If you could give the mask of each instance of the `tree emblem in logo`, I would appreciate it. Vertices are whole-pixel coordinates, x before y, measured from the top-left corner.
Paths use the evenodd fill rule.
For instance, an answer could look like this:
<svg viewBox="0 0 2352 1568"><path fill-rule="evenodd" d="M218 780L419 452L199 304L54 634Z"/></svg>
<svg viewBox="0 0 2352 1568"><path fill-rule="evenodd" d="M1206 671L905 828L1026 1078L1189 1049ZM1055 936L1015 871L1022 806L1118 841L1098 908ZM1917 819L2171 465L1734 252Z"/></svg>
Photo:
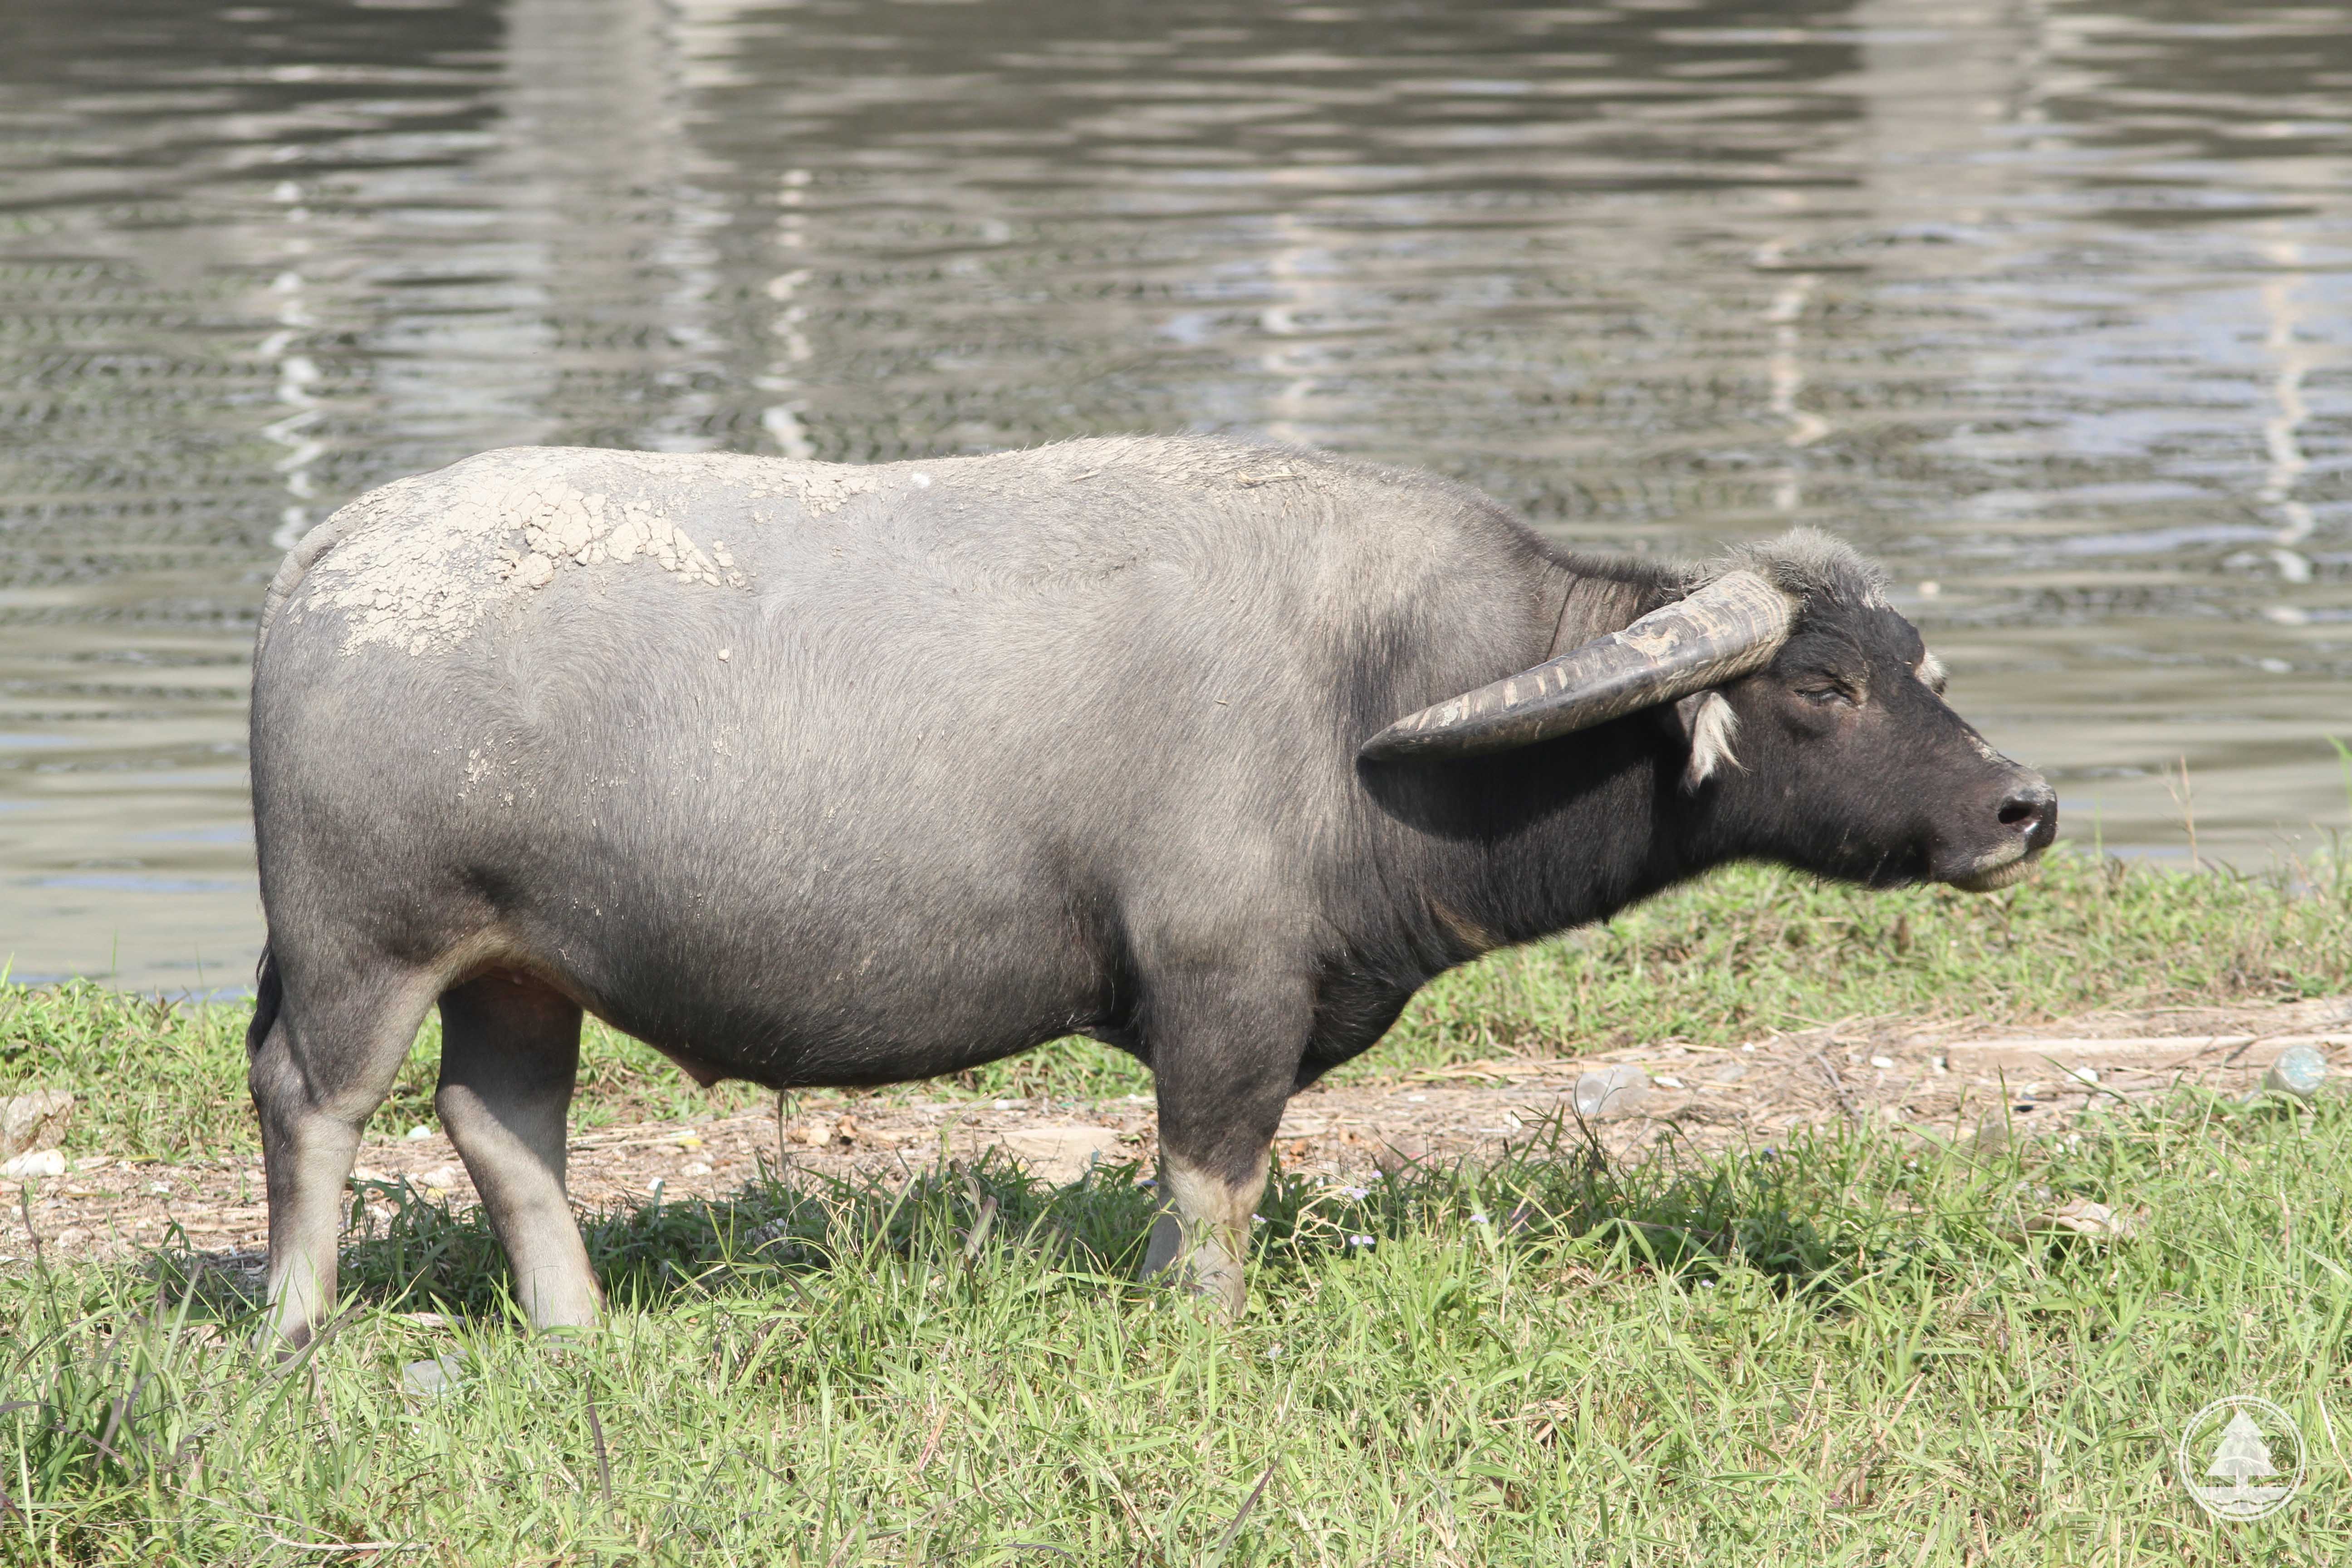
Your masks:
<svg viewBox="0 0 2352 1568"><path fill-rule="evenodd" d="M2281 1406L2253 1395L2236 1395L2214 1401L2190 1419L2176 1449L2176 1465L2183 1483L2198 1505L2219 1519L2251 1521L2276 1511L2294 1494L2302 1479L2305 1462L2302 1436L2294 1421ZM2292 1467L2282 1468L2273 1444L2283 1444L2291 1450Z"/></svg>

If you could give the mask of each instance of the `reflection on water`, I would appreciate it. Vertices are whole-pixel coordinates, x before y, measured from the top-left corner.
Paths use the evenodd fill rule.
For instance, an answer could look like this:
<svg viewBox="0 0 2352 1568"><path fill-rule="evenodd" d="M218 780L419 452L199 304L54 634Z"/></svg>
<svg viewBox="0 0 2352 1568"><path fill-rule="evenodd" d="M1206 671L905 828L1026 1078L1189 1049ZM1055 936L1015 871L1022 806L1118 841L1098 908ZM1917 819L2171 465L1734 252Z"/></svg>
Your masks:
<svg viewBox="0 0 2352 1568"><path fill-rule="evenodd" d="M22 975L108 969L138 984L235 982L257 945L242 746L245 660L261 587L285 543L363 487L497 444L554 441L881 459L1124 430L1247 429L1459 474L1577 542L1685 553L1809 520L1845 531L1885 559L1996 742L2052 771L2075 835L2169 853L2184 843L2177 768L2187 760L2200 849L2257 862L2290 831L2346 817L2330 733L2352 734L2352 535L2346 507L2349 32L2327 9L2049 0L1436 6L547 0L202 5L184 0L11 0L0 34L0 944Z"/></svg>

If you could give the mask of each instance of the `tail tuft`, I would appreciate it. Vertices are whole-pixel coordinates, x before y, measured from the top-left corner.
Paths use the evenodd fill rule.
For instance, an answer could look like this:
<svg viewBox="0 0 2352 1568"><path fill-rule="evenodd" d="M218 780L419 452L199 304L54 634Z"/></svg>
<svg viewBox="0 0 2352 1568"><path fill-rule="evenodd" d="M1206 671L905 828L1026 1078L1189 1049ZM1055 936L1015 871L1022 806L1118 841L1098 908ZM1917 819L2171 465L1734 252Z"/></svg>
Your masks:
<svg viewBox="0 0 2352 1568"><path fill-rule="evenodd" d="M248 1029L247 1047L249 1055L258 1051L277 1020L282 1003L283 988L272 951L266 942L257 967L256 1005L254 1016Z"/></svg>

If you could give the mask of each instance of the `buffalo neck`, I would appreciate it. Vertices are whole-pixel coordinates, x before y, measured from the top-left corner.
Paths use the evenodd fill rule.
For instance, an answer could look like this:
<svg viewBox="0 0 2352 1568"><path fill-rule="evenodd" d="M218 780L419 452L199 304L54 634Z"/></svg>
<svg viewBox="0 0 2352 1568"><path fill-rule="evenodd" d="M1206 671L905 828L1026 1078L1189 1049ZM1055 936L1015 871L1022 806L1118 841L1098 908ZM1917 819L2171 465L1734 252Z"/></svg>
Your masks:
<svg viewBox="0 0 2352 1568"><path fill-rule="evenodd" d="M1367 772L1366 784L1406 838L1398 850L1417 864L1420 907L1403 911L1415 966L1434 971L1488 951L1593 922L1688 875L1678 780L1684 759L1674 725L1649 710L1510 752L1393 764ZM1668 596L1668 573L1647 563L1545 557L1543 592L1529 597L1543 608L1517 635L1522 668L1628 625Z"/></svg>

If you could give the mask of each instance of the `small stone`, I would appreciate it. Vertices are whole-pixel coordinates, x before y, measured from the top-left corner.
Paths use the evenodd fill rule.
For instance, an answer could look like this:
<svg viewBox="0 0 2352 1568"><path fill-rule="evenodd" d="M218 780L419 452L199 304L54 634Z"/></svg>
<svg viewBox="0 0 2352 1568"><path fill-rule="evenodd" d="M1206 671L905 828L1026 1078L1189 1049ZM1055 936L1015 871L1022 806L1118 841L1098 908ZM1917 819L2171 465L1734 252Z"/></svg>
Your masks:
<svg viewBox="0 0 2352 1568"><path fill-rule="evenodd" d="M712 1173L712 1167L707 1163L698 1161L686 1163L680 1169L680 1174L687 1176L699 1176Z"/></svg>
<svg viewBox="0 0 2352 1568"><path fill-rule="evenodd" d="M1892 1070L1896 1065L1893 1058L1882 1055L1870 1058L1869 1062L1873 1068L1882 1070Z"/></svg>
<svg viewBox="0 0 2352 1568"><path fill-rule="evenodd" d="M62 1176L66 1170L66 1162L60 1150L48 1148L18 1155L0 1163L0 1178L19 1179Z"/></svg>
<svg viewBox="0 0 2352 1568"><path fill-rule="evenodd" d="M465 1359L457 1355L448 1354L428 1360L406 1363L402 1372L403 1391L416 1397L443 1397L464 1385Z"/></svg>
<svg viewBox="0 0 2352 1568"><path fill-rule="evenodd" d="M2096 1201L2076 1197L2032 1217L2026 1225L2030 1232L2070 1234L2095 1237L2126 1239L2137 1232L2142 1216L2136 1214L2119 1213Z"/></svg>
<svg viewBox="0 0 2352 1568"><path fill-rule="evenodd" d="M414 1141L427 1139L433 1135L430 1127L420 1124L410 1127L405 1135L406 1139Z"/></svg>
<svg viewBox="0 0 2352 1568"><path fill-rule="evenodd" d="M0 1099L0 1161L10 1160L28 1150L51 1148L61 1140L65 1123L75 1103L75 1095L65 1090L46 1090Z"/></svg>
<svg viewBox="0 0 2352 1568"><path fill-rule="evenodd" d="M1649 1093L1650 1079L1641 1067L1622 1063L1600 1071L1589 1071L1580 1076L1573 1091L1573 1101L1577 1113L1585 1120L1606 1121L1633 1114Z"/></svg>
<svg viewBox="0 0 2352 1568"><path fill-rule="evenodd" d="M1005 1133L1003 1140L1008 1149L1025 1163L1036 1176L1057 1185L1065 1185L1084 1176L1094 1163L1115 1152L1122 1137L1117 1130L1100 1125L1029 1128Z"/></svg>

